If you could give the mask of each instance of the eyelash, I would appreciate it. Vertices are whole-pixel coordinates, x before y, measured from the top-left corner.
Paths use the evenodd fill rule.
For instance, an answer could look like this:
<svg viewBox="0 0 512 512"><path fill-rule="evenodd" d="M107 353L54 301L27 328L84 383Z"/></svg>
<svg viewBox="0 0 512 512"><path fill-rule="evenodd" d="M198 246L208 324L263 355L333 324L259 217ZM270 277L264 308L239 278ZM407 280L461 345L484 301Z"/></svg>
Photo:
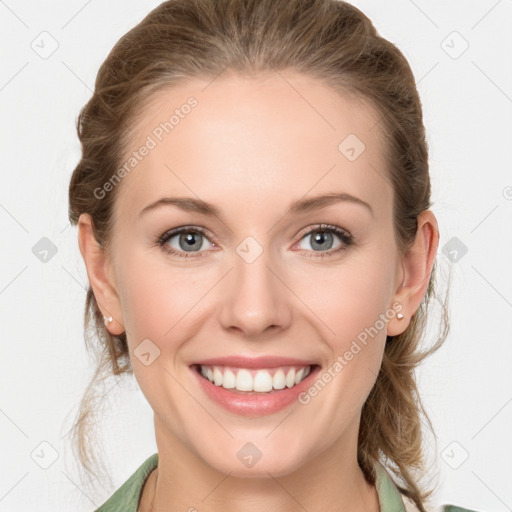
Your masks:
<svg viewBox="0 0 512 512"><path fill-rule="evenodd" d="M328 251L319 252L305 250L309 253L316 253L316 255L307 254L306 257L317 258L329 257L336 253L345 250L354 243L353 236L346 230L333 225L323 224L319 224L300 236L299 241L306 236L316 232L333 233L337 235L341 240L343 244L341 247ZM158 245L167 253L171 255L186 258L197 258L202 256L201 252L197 252L198 255L193 255L184 251L177 251L167 245L168 241L175 236L185 232L199 233L208 238L206 231L200 227L190 226L186 226L167 231L160 236L157 240Z"/></svg>

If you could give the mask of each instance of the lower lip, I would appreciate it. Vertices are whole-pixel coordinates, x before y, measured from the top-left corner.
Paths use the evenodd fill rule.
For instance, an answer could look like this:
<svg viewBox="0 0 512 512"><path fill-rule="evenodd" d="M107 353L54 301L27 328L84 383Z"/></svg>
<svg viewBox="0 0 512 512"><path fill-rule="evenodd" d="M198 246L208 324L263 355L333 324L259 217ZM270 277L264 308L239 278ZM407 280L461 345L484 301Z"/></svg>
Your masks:
<svg viewBox="0 0 512 512"><path fill-rule="evenodd" d="M217 386L201 375L195 367L191 367L192 372L196 375L200 385L208 397L229 411L242 416L260 416L273 414L284 409L294 402L298 400L298 396L308 388L314 377L321 368L318 366L313 366L308 376L297 385L290 388L286 387L281 390L274 390L268 393L244 392L232 391L221 386Z"/></svg>

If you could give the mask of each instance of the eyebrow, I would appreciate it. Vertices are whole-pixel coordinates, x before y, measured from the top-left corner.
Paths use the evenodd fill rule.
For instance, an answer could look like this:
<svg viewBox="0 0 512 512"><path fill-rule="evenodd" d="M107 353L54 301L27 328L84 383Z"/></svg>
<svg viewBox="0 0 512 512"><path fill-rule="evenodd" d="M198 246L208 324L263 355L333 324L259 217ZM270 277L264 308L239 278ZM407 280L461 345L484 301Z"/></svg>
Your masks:
<svg viewBox="0 0 512 512"><path fill-rule="evenodd" d="M347 202L364 206L374 216L373 210L369 204L361 199L346 193L330 193L298 200L291 204L288 210L287 214L295 214L306 213L318 209L323 208L335 203L342 202ZM144 214L150 211L163 206L175 206L185 211L194 212L209 216L222 218L220 210L215 206L200 199L185 197L165 197L159 199L143 208L139 214L139 218Z"/></svg>

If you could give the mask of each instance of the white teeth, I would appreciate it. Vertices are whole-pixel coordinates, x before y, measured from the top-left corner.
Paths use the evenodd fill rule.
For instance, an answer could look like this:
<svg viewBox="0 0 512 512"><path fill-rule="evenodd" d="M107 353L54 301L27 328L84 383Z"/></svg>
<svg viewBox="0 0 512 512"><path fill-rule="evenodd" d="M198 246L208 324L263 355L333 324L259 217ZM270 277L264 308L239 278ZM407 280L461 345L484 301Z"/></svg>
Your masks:
<svg viewBox="0 0 512 512"><path fill-rule="evenodd" d="M253 391L253 380L251 375L249 371L243 369L238 371L236 378L236 382L235 386L237 390L244 391Z"/></svg>
<svg viewBox="0 0 512 512"><path fill-rule="evenodd" d="M280 369L274 374L273 379L273 388L279 390L284 388L286 384L285 383L285 376L284 371Z"/></svg>
<svg viewBox="0 0 512 512"><path fill-rule="evenodd" d="M214 382L216 386L221 386L223 381L223 376L221 371L216 367L214 367L213 374Z"/></svg>
<svg viewBox="0 0 512 512"><path fill-rule="evenodd" d="M258 371L256 375L253 380L253 390L260 392L267 392L272 390L273 386L273 379L271 375L266 371Z"/></svg>
<svg viewBox="0 0 512 512"><path fill-rule="evenodd" d="M289 389L290 388L295 384L295 370L293 369L289 371L286 376L286 385Z"/></svg>
<svg viewBox="0 0 512 512"><path fill-rule="evenodd" d="M311 370L311 366L299 368L293 368L285 367L275 370L272 376L270 371L262 369L251 371L247 369L232 369L214 366L200 366L200 374L218 387L222 386L226 389L234 389L241 391L269 392L273 390L280 390L286 387L290 388L298 384L308 376Z"/></svg>
<svg viewBox="0 0 512 512"><path fill-rule="evenodd" d="M227 370L224 372L222 386L227 389L231 389L235 388L236 384L236 377L234 373L230 370Z"/></svg>

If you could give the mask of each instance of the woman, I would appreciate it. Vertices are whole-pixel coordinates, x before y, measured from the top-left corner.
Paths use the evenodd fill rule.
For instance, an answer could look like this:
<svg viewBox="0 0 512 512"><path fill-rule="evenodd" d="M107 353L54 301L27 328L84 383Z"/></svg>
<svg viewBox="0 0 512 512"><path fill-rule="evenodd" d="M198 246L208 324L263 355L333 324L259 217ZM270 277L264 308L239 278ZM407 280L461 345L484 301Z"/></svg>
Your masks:
<svg viewBox="0 0 512 512"><path fill-rule="evenodd" d="M89 277L85 324L92 318L102 345L97 375L133 373L153 412L158 449L98 511L230 510L336 510L367 511L428 510L429 490L419 482L423 471L422 412L414 378L414 367L443 343L448 327L430 350L420 352L419 344L434 291L435 254L440 240L436 219L431 209L428 157L420 101L409 65L397 48L377 34L369 19L351 5L333 0L171 0L160 5L117 43L100 69L93 96L81 113L77 125L83 153L70 182L70 221L78 226L79 245ZM87 466L88 399L85 395L76 431L81 458Z"/></svg>

